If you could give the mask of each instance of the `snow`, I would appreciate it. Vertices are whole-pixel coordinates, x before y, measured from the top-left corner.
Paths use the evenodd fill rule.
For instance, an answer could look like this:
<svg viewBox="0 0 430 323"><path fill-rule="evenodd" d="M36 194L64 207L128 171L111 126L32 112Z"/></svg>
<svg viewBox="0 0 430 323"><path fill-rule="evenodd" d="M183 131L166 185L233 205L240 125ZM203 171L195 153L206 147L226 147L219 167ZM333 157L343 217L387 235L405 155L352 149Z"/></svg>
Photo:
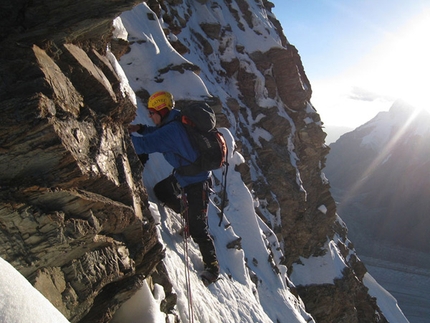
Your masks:
<svg viewBox="0 0 430 323"><path fill-rule="evenodd" d="M27 281L25 277L21 275L18 271L2 258L0 258L0 322L11 323L65 323L69 322L48 300Z"/></svg>
<svg viewBox="0 0 430 323"><path fill-rule="evenodd" d="M162 323L166 323L166 316L159 311L161 301L165 295L162 286L155 284L155 291L156 297L154 297L146 281L144 281L142 288L128 301L117 311L111 323L134 322L143 322L143 318L147 322Z"/></svg>
<svg viewBox="0 0 430 323"><path fill-rule="evenodd" d="M373 119L357 129L361 131L365 130L369 131L368 135L364 136L361 143L362 146L371 148L378 152L383 147L387 146L387 142L390 141L390 145L394 145L397 139L399 138L407 131L409 132L409 136L417 135L418 136L423 136L430 132L430 115L429 111L413 108L403 101L398 101L393 104L392 108L388 111L381 112ZM389 157L388 155L382 163L386 162ZM393 136L396 132L397 134Z"/></svg>
<svg viewBox="0 0 430 323"><path fill-rule="evenodd" d="M346 265L344 260L335 242L334 241L330 241L326 244L328 251L324 256L307 258L300 257L300 264L293 264L293 271L290 278L296 286L303 285L303 286L317 284L334 284L334 279L342 277L342 272Z"/></svg>
<svg viewBox="0 0 430 323"><path fill-rule="evenodd" d="M115 26L119 27L123 36L123 29L127 30L129 42L134 42L130 52L121 59L121 64L132 88L135 92L140 89L144 89L152 93L165 88L169 89L176 99L198 99L204 96L209 96L206 87L200 78L190 70L186 70L182 73L174 70L164 73L159 72L168 66L179 66L183 64L192 64L187 60L175 51L168 41L158 20L141 19L149 14L156 15L144 4L136 6L132 11L124 12L121 17L116 19ZM179 78L185 78L187 82L176 83ZM154 75L158 81L163 83L154 82ZM147 57L152 57L151 61L146 60Z"/></svg>
<svg viewBox="0 0 430 323"><path fill-rule="evenodd" d="M327 212L327 207L324 205L320 205L318 208L318 210L322 212L324 214L328 213Z"/></svg>
<svg viewBox="0 0 430 323"><path fill-rule="evenodd" d="M209 230L213 237L221 269L220 279L206 288L198 277L203 267L197 245L191 240L185 241L180 234L183 225L181 216L158 204L152 189L156 183L169 175L172 169L161 154L151 154L142 174L150 202L150 211L156 222L160 239L165 247L166 255L163 261L169 273L177 301L175 312L182 322L278 322L283 323L314 322L313 318L306 312L302 301L291 293L289 285L333 284L334 279L342 277L342 271L346 265L335 242L329 239L325 246L326 254L320 257L300 258L300 264L294 264L291 277L287 277L287 268L280 264L282 257L282 247L273 231L256 214L255 207L259 209L272 225L279 225L281 209L272 215L264 206L267 201L257 201L243 182L235 167L245 162L249 163L252 179L265 180L252 155L250 161L245 161L242 155L235 150L236 117L226 110L232 129L221 128L229 147L227 183L222 182L225 169L214 170L213 175L215 184L208 211ZM249 1L253 28L241 17L243 28L239 28L225 1L213 1L204 4L194 1L185 1L176 7L179 12L193 11L189 27L183 29L179 35L165 35L162 27L164 22L158 19L144 2L131 11L125 12L114 21L114 35L129 40L131 51L118 62L108 48L107 54L121 81L123 95L130 97L137 107L135 123L151 124L146 108L135 93L143 89L151 93L160 90L168 90L177 99L200 99L215 96L221 100L225 107L227 99L234 98L245 109L239 118L247 117L248 132L253 134L252 140L259 144L261 140L271 140L271 134L257 125L265 116L264 109L274 107L278 109L279 116L289 121L292 129L288 145L292 165L297 169L297 183L306 195L300 176L292 138L295 134L295 125L280 101L267 98L264 88L264 78L247 55L237 52L238 45L244 46L247 52L264 51L274 47L281 47L281 42L259 1ZM68 322L54 307L8 264L1 260L0 321L9 323L22 322ZM130 323L155 322L175 322L172 315L167 316L160 311L160 304L165 296L162 287L156 284L153 292L145 280L140 290L119 309L112 322ZM244 106L233 80L225 80L216 76L224 72L221 63L238 57L242 66L259 76L255 91L259 93L258 100L262 107L261 113L254 117L250 109ZM195 43L191 28L204 34L199 25L203 22L208 23L218 22L223 26L230 26L232 31L225 30L225 44L216 39L207 39L211 46L223 54L203 56ZM367 280L386 314L402 323L402 312L393 305L390 295ZM190 52L182 57L169 43L169 39L178 39L190 48ZM221 225L219 215L222 189L226 184L227 200ZM201 70L199 75L185 68L179 72L172 67L198 65ZM327 212L326 205L318 207L320 217ZM186 274L188 270L191 293L187 293ZM252 146L242 138L242 144L246 149ZM240 240L240 243L228 249L227 245ZM235 2L231 2L235 10L240 11ZM315 110L308 104L309 114Z"/></svg>
<svg viewBox="0 0 430 323"><path fill-rule="evenodd" d="M375 279L368 273L366 273L363 279L363 283L369 290L369 294L377 299L377 303L386 319L390 322L402 323L403 322L407 323L409 322L403 314L401 310L398 306L396 299L381 286L377 283Z"/></svg>
<svg viewBox="0 0 430 323"><path fill-rule="evenodd" d="M198 29L199 23L206 23L219 24L232 27L231 34L235 36L231 38L230 49L236 48L239 45L244 46L249 52L260 51L264 52L275 47L282 47L280 38L274 30L273 24L268 20L266 10L257 2L248 2L249 9L253 13L251 21L253 27L251 29L241 14L239 17L242 28L239 28L236 19L231 15L225 14L231 10L241 11L236 2L231 2L229 5L222 1L212 1L211 8L209 11L207 6L209 5L191 2L194 11L199 13L196 15L192 15L190 19L195 20L193 25ZM199 30L201 34L204 35L203 31ZM236 54L230 58L238 56ZM227 8L231 5L231 9ZM230 53L237 51L233 50Z"/></svg>

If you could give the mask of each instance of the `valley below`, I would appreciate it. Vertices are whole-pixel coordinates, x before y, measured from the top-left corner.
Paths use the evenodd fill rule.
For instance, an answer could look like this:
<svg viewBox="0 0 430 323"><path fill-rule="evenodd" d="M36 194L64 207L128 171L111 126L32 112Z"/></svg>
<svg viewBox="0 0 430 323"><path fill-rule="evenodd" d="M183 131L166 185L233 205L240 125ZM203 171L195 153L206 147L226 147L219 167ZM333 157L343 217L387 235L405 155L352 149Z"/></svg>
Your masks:
<svg viewBox="0 0 430 323"><path fill-rule="evenodd" d="M430 284L430 273L429 269L401 264L372 257L362 256L361 258L366 265L370 273L378 282L382 286L392 294L397 300L400 308L411 323L430 323L430 298L429 294Z"/></svg>
<svg viewBox="0 0 430 323"><path fill-rule="evenodd" d="M369 272L377 281L382 286L396 298L399 306L407 318L412 323L430 323L430 254L420 251L393 245L390 243L379 241L373 237L364 233L369 231L358 229L362 226L353 219L345 220L348 227L348 236L353 242L359 256L366 266Z"/></svg>

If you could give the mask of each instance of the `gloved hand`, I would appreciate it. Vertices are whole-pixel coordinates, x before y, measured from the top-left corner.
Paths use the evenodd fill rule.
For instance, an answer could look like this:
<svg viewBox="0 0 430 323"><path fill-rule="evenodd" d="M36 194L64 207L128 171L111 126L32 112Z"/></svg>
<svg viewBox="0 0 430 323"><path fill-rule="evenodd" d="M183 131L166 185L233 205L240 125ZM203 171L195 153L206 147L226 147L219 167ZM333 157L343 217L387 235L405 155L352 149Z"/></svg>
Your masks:
<svg viewBox="0 0 430 323"><path fill-rule="evenodd" d="M147 126L142 124L138 124L136 125L130 125L128 126L128 130L130 133L135 132L142 134Z"/></svg>
<svg viewBox="0 0 430 323"><path fill-rule="evenodd" d="M149 155L144 153L143 154L139 154L138 157L143 166L145 165L149 158Z"/></svg>

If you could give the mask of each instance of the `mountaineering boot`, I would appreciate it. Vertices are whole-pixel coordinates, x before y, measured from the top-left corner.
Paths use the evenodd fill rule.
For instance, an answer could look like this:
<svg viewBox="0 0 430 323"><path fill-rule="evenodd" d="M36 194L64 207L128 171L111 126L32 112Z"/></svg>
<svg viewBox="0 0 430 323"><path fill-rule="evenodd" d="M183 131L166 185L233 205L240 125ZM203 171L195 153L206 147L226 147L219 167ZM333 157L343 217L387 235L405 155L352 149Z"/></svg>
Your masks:
<svg viewBox="0 0 430 323"><path fill-rule="evenodd" d="M214 246L212 239L208 238L206 241L202 241L198 243L199 247L203 260L204 267L204 271L200 275L203 281L206 286L217 280L219 273L219 263L218 263Z"/></svg>
<svg viewBox="0 0 430 323"><path fill-rule="evenodd" d="M200 276L205 286L207 286L216 281L217 281L219 274L219 266L218 261L214 261L208 265L205 264L205 268L203 272L202 272Z"/></svg>

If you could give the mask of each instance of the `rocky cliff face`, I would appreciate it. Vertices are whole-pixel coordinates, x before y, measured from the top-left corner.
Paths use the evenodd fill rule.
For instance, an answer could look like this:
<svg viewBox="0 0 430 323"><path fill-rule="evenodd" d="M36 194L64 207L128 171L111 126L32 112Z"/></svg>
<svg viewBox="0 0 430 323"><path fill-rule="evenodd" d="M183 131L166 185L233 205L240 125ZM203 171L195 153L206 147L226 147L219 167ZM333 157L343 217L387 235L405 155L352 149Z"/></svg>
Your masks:
<svg viewBox="0 0 430 323"><path fill-rule="evenodd" d="M147 195L141 181L141 167L132 149L124 126L133 120L135 112L133 98L123 89L106 48L109 42L118 59L126 50L123 40L111 39L112 21L119 13L132 7L135 1L104 1L74 4L62 1L15 2L2 5L1 61L1 162L0 255L22 273L73 322L108 321L119 304L138 288L140 281L154 272L163 254L147 205ZM189 30L193 39L181 39L181 33L189 27L190 16L194 11L192 2L174 1L147 1L155 14L165 22L165 33L178 53L185 55L196 48L207 63L204 67L195 65L177 66L167 63L160 75L171 69L196 71L208 83L216 79L219 92L212 93L220 113L219 125L228 126L241 144L238 148L248 161L240 170L244 180L261 202L258 212L276 233L283 246L284 264L290 268L301 259L324 254L326 242L335 237L349 267L335 284L308 286L298 286L297 291L309 311L318 322L376 322L385 320L361 282L366 269L355 256L347 257L352 248L346 236L346 229L337 221L335 204L329 192L329 186L322 173L327 153L319 116L310 103L311 88L297 51L286 39L278 22L270 12L272 5L269 1L258 2L259 8L275 26L280 42L269 48L248 48L236 40L234 31L253 27L257 36L262 33L248 2L239 0L224 2L229 14L236 19L234 23L202 22L199 29ZM201 0L200 4L219 14L220 6ZM142 88L136 94L144 101L150 89Z"/></svg>
<svg viewBox="0 0 430 323"><path fill-rule="evenodd" d="M2 2L1 64L1 118L0 193L1 197L0 218L0 255L18 270L73 322L92 322L108 320L114 309L138 287L143 277L148 276L163 256L162 248L155 231L154 222L147 209L146 194L141 181L141 166L134 156L124 125L134 119L135 106L123 92L116 74L104 53L111 28L112 19L123 10L132 7L132 2L124 2L122 7L115 1L72 4L62 1L16 2L6 4Z"/></svg>

